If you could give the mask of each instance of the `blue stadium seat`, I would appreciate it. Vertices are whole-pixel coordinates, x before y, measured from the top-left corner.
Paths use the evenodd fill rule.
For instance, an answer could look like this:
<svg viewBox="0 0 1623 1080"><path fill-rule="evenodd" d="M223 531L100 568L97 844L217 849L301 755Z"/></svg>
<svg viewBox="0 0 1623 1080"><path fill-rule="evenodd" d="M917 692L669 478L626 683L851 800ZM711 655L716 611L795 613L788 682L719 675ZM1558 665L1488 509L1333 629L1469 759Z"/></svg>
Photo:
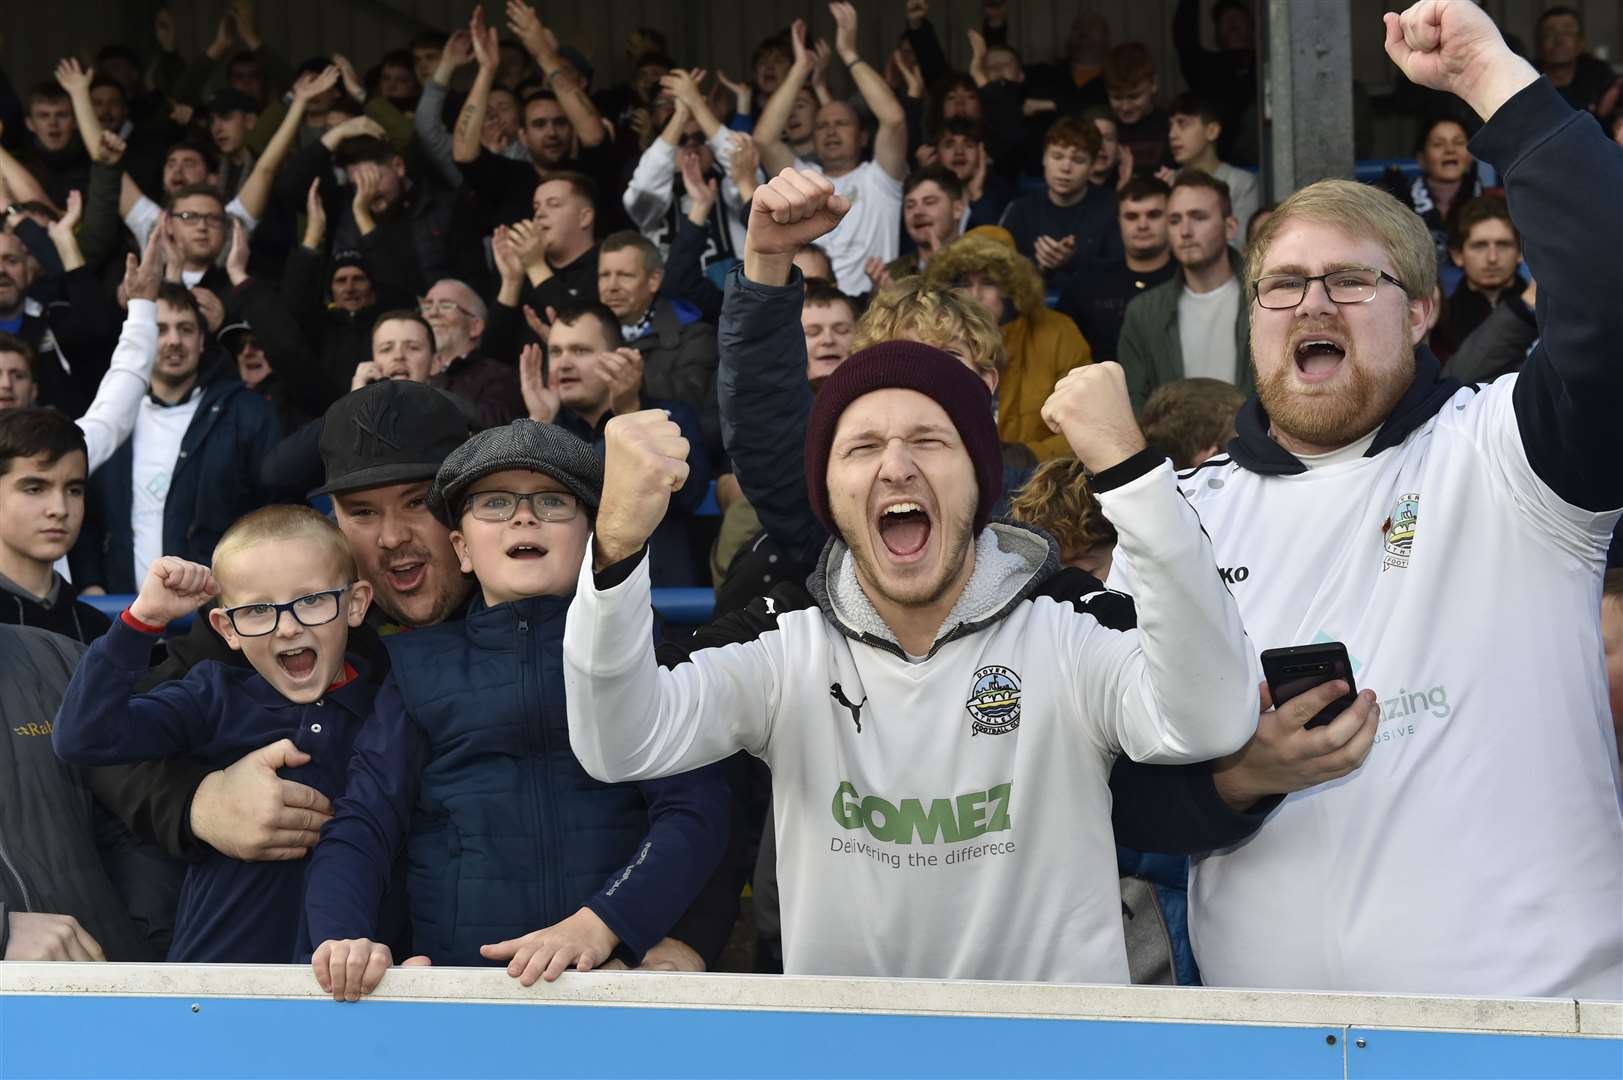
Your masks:
<svg viewBox="0 0 1623 1080"><path fill-rule="evenodd" d="M705 498L693 512L693 516L700 517L721 517L721 512L716 497L716 483L712 480L709 485Z"/></svg>
<svg viewBox="0 0 1623 1080"><path fill-rule="evenodd" d="M1361 182L1372 183L1381 180L1388 168L1396 168L1406 180L1412 180L1419 175L1419 165L1414 159L1372 159L1355 162L1355 177Z"/></svg>
<svg viewBox="0 0 1623 1080"><path fill-rule="evenodd" d="M100 595L79 596L81 601L95 608L110 619L117 619L120 615L136 599L133 594ZM169 628L177 634L186 632L190 627L193 617L189 615L171 623Z"/></svg>

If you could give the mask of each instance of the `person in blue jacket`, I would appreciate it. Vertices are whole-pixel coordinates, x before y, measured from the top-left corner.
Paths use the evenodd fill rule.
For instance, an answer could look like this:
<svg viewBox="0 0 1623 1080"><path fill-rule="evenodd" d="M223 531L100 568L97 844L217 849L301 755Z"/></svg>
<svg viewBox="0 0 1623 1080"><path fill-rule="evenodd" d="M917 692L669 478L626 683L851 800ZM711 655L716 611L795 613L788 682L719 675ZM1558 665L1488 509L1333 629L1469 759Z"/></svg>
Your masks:
<svg viewBox="0 0 1623 1080"><path fill-rule="evenodd" d="M526 986L574 967L635 966L654 950L687 950L668 936L721 859L730 837L731 793L718 767L639 784L604 784L589 777L570 749L563 684L562 639L565 619L590 536L602 484L601 462L588 443L554 425L524 419L476 435L446 459L429 493L430 508L448 526L464 572L475 574L479 588L464 620L389 638L392 666L371 719L357 738L348 785L312 857L306 903L316 979L337 1000L355 1001L375 988L395 958L375 937L379 903L397 854L404 848L416 962L463 965L501 963Z"/></svg>
<svg viewBox="0 0 1623 1080"><path fill-rule="evenodd" d="M347 652L349 632L363 622L372 596L369 583L358 580L354 558L338 527L309 507L277 505L244 516L225 531L208 567L168 555L154 562L135 600L83 656L52 726L52 742L59 758L72 765L106 766L187 754L221 769L276 739L289 739L297 749L279 775L335 799L345 783L351 746L370 710L375 689L364 660ZM169 962L292 963L300 953L305 863L301 861L243 861L213 851L189 868L181 889ZM209 660L196 665L185 677L139 694L134 689L147 673L152 646L170 622L186 616L217 595L222 603L207 616L231 648L247 656L251 669Z"/></svg>

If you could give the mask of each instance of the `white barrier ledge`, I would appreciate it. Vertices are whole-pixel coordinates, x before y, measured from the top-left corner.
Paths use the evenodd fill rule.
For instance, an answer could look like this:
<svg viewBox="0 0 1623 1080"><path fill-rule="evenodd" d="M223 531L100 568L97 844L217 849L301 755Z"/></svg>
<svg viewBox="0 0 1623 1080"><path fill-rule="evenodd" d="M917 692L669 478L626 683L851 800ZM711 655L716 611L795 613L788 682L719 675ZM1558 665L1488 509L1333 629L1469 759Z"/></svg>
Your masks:
<svg viewBox="0 0 1623 1080"><path fill-rule="evenodd" d="M1495 1033L1526 1035L1623 1037L1623 1003L1543 999L1440 998L1436 997L1183 988L651 973L568 973L556 983L524 988L497 968L395 968L368 1000L470 1004L602 1006L645 1008L1023 1018ZM309 999L323 997L308 968L285 966L0 963L0 995L262 999Z"/></svg>

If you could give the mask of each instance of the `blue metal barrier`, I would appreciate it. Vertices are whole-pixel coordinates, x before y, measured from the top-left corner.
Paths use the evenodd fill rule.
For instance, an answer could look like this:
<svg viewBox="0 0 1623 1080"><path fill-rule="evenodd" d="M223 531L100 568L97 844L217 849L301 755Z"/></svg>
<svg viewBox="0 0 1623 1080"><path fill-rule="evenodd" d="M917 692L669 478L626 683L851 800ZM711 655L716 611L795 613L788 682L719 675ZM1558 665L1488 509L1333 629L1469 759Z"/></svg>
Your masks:
<svg viewBox="0 0 1623 1080"><path fill-rule="evenodd" d="M322 997L307 967L12 963L0 965L0 1077L80 1077L322 1076L414 1078L453 1076L1115 1076L1258 1077L1521 1076L1618 1077L1623 1059L1623 1005L1554 1000L1451 999L1162 988L641 973L567 973L557 982L524 989L498 969L395 968L362 1004L339 1004Z"/></svg>
<svg viewBox="0 0 1623 1080"><path fill-rule="evenodd" d="M652 590L654 608L667 624L675 626L699 626L709 621L713 612L714 594L710 588L657 588ZM85 596L80 598L111 618L115 618L133 602L134 595ZM193 619L189 616L169 624L172 633L185 633Z"/></svg>

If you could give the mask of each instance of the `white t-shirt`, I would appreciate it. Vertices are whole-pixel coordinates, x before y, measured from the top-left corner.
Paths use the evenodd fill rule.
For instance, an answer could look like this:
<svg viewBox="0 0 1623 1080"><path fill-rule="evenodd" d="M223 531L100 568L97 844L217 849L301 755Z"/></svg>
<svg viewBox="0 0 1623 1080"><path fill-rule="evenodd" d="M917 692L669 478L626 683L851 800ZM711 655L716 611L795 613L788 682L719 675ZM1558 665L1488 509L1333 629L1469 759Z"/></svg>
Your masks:
<svg viewBox="0 0 1623 1080"><path fill-rule="evenodd" d="M132 437L132 488L131 521L135 579L138 589L152 562L163 555L163 531L164 507L183 438L198 408L200 394L194 392L188 400L173 406L161 406L149 398L142 401Z"/></svg>
<svg viewBox="0 0 1623 1080"><path fill-rule="evenodd" d="M897 257L901 224L902 182L894 178L875 162L869 160L841 177L828 177L837 193L851 201L851 209L838 227L817 242L828 252L840 290L854 296L870 292L873 286L865 270L867 258L877 255L887 263ZM796 169L816 168L797 159Z"/></svg>
<svg viewBox="0 0 1623 1080"><path fill-rule="evenodd" d="M1208 377L1234 384L1237 370L1235 330L1240 294L1238 279L1232 276L1222 286L1205 293L1195 293L1185 284L1178 301L1178 324L1185 378Z"/></svg>

